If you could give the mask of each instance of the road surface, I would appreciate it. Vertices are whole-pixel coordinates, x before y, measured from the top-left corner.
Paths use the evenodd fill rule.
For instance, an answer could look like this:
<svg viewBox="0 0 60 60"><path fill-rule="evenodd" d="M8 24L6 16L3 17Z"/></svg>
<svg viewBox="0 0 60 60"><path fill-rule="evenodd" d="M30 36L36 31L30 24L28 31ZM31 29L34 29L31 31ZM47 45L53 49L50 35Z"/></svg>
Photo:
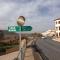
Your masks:
<svg viewBox="0 0 60 60"><path fill-rule="evenodd" d="M40 50L41 48L42 51L45 55L46 56L50 59L48 60L60 60L60 43L58 42L54 42L56 41L52 40L52 38L48 37L46 38L42 38L37 40L36 43Z"/></svg>

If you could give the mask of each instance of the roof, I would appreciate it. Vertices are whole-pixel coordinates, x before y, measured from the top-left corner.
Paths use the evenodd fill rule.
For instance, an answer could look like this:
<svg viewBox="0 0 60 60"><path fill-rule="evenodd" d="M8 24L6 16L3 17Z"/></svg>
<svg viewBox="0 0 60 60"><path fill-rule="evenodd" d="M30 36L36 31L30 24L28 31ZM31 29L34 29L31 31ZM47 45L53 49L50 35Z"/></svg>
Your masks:
<svg viewBox="0 0 60 60"><path fill-rule="evenodd" d="M60 20L60 18L58 18L53 21Z"/></svg>

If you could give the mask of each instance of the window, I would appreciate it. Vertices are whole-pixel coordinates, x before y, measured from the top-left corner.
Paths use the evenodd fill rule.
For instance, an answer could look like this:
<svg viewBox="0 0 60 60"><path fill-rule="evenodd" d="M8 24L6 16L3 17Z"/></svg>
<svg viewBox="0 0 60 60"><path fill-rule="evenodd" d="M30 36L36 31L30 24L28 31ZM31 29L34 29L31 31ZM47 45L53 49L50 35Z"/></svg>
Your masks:
<svg viewBox="0 0 60 60"><path fill-rule="evenodd" d="M57 25L57 20L56 23Z"/></svg>
<svg viewBox="0 0 60 60"><path fill-rule="evenodd" d="M56 30L58 30L58 27L56 27Z"/></svg>
<svg viewBox="0 0 60 60"><path fill-rule="evenodd" d="M60 31L60 27L59 25L59 29Z"/></svg>
<svg viewBox="0 0 60 60"><path fill-rule="evenodd" d="M60 25L60 20L59 23Z"/></svg>

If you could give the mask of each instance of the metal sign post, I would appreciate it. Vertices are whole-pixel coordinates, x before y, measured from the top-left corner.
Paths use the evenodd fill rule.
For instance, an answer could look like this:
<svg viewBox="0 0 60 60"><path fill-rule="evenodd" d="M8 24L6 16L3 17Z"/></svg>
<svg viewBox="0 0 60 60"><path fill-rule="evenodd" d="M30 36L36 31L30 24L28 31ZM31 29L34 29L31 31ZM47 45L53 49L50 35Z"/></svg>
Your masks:
<svg viewBox="0 0 60 60"><path fill-rule="evenodd" d="M23 60L24 59L22 55L23 55L23 51L21 45L21 32L26 31L31 31L32 29L32 27L30 26L23 26L25 22L25 18L23 16L19 16L18 20L17 21L18 26L9 26L8 29L9 32L20 32L19 35L19 42L20 40L19 49L18 60Z"/></svg>
<svg viewBox="0 0 60 60"><path fill-rule="evenodd" d="M17 21L18 26L23 26L25 22L25 18L23 16L19 16L18 20ZM22 52L21 41L21 32L20 34L20 46L19 46L20 58L17 59L22 60Z"/></svg>

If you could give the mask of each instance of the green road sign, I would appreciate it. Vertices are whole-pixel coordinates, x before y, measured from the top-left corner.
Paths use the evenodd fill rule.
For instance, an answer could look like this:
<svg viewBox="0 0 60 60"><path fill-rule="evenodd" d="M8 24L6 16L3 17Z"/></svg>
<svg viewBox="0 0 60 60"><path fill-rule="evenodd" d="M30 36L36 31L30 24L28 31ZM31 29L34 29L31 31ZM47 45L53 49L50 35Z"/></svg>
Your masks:
<svg viewBox="0 0 60 60"><path fill-rule="evenodd" d="M21 29L21 31L31 31L32 29L32 27L30 26L22 26Z"/></svg>
<svg viewBox="0 0 60 60"><path fill-rule="evenodd" d="M15 32L26 31L31 31L32 29L32 27L30 26L9 26L8 29L9 32Z"/></svg>
<svg viewBox="0 0 60 60"><path fill-rule="evenodd" d="M9 32L17 32L21 31L21 26L9 26L8 29Z"/></svg>

